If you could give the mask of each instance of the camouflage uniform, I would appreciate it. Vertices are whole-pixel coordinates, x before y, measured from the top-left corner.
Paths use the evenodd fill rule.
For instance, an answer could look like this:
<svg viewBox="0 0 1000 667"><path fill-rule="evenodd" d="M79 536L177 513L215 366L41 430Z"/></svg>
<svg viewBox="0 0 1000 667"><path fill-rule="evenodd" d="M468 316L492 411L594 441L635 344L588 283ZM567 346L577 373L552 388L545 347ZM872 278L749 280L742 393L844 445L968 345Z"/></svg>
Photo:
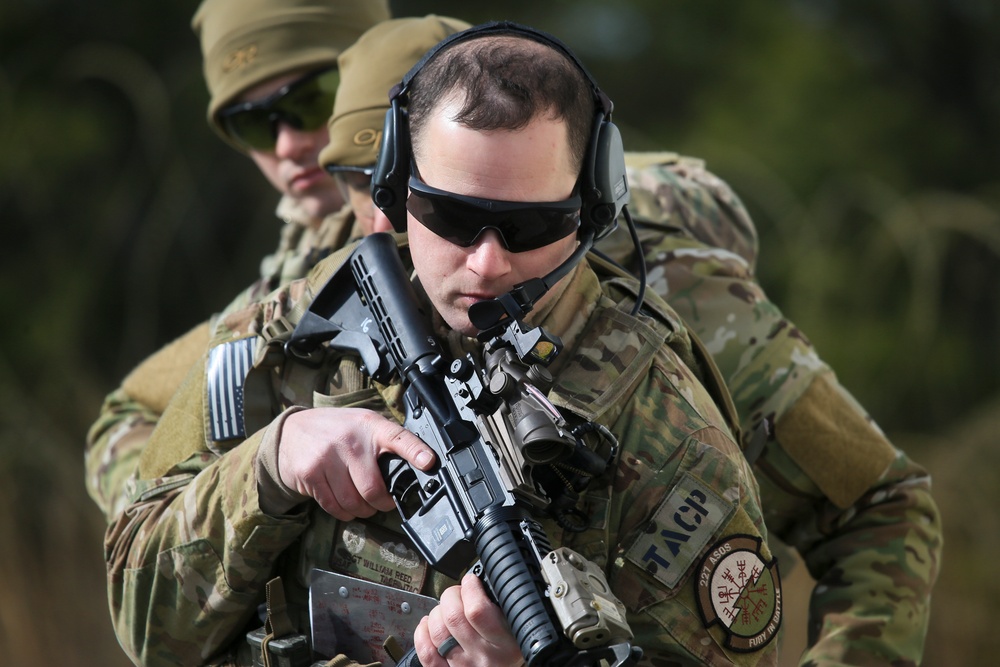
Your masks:
<svg viewBox="0 0 1000 667"><path fill-rule="evenodd" d="M817 583L810 599L809 647L800 660L801 665L916 665L921 660L929 616L931 591L939 570L942 544L940 516L930 493L930 479L926 471L893 446L819 356L807 338L768 299L754 278L756 235L743 207L723 183L715 198L719 208L700 205L697 194L712 190L710 177L698 161L660 156L670 167L649 166L642 172L630 171L629 178L641 195L629 207L635 218L644 222L643 245L648 273L648 288L666 299L704 342L724 377L740 416L745 443L760 435L765 419L774 427L770 437L758 439L747 454L754 459L768 530L798 550ZM613 242L606 250L623 264L631 264L632 247ZM713 210L727 215L711 216Z"/></svg>
<svg viewBox="0 0 1000 667"><path fill-rule="evenodd" d="M668 153L627 155L634 217L646 223L641 233L649 267L650 289L663 295L705 341L733 393L747 438L752 438L764 416L777 423L776 438L767 440L755 466L770 530L797 547L819 584L814 591L811 613L810 650L803 655L801 665L919 663L928 621L930 592L940 564L941 529L926 473L889 445L870 419L842 387L803 335L766 298L753 276L757 253L757 232L740 200L699 161ZM123 483L134 470L138 453L163 405L136 402L121 389L110 396L101 419L90 432L87 460L88 488L103 509L123 500ZM627 263L631 244L619 231L601 249ZM149 383L174 388L196 353L184 355L174 364L173 383ZM871 573L874 561L890 565L879 578ZM127 442L133 455L118 455L114 443ZM863 463L868 476L858 475L856 463ZM837 488L847 482L853 483L854 489ZM202 330L200 341L207 341L207 330ZM893 464L883 463L890 452Z"/></svg>
<svg viewBox="0 0 1000 667"><path fill-rule="evenodd" d="M248 380L247 386L265 387L273 421L245 440L211 441L206 416L206 365L196 363L141 455L135 500L109 530L106 544L112 614L119 637L132 659L145 664L193 664L212 659L234 659L262 596L264 585L276 572L283 577L290 606L301 627L306 620L308 574L314 566L436 595L453 582L429 570L400 530L396 512L347 523L337 522L311 502L282 505L280 514L269 514L261 508L288 493L262 463L275 453L277 435L285 417L299 406L368 407L399 418L398 385L375 386L358 372L359 359L332 353L318 370L280 355L282 335L295 320L296 304L307 303L343 259L342 252L323 261L305 282L295 283L262 303L230 311L215 330L213 346L253 337L261 384ZM647 652L643 664L776 665L775 633L780 616L780 588L775 577L763 597L772 622L734 639L721 624L706 630L697 599L719 557L740 540L753 544L762 563L771 563L752 474L716 403L694 374L713 370L699 364L684 325L666 305L651 297L648 316L629 316L629 287L611 280L602 285L588 265L580 265L562 294L533 318L567 345L552 369L556 382L549 396L567 415L604 424L619 438L621 454L611 480L597 485L586 500L591 529L570 539L546 521L554 546L567 543L605 568L614 591L627 606L636 641ZM670 522L678 543L669 543L655 531ZM475 341L450 339L455 349L475 347ZM261 394L248 398L247 404L261 404Z"/></svg>

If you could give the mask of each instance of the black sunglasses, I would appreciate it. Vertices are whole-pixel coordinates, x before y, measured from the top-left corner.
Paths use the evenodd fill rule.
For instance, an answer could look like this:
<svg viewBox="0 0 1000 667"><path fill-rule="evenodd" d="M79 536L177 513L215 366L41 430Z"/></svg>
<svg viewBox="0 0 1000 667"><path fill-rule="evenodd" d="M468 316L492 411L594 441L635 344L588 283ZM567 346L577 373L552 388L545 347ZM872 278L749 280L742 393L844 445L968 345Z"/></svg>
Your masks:
<svg viewBox="0 0 1000 667"><path fill-rule="evenodd" d="M459 195L435 188L423 182L415 174L410 177L406 208L417 220L435 234L458 246L467 247L472 246L486 229L495 229L499 234L507 251L515 253L538 249L568 236L579 229L581 198L576 192L567 200L556 202L520 202L502 201Z"/></svg>
<svg viewBox="0 0 1000 667"><path fill-rule="evenodd" d="M277 140L279 123L285 123L298 130L310 132L320 129L330 117L340 78L338 69L334 68L310 73L284 86L263 100L233 104L220 110L217 116L227 135L246 148L265 151L273 150Z"/></svg>

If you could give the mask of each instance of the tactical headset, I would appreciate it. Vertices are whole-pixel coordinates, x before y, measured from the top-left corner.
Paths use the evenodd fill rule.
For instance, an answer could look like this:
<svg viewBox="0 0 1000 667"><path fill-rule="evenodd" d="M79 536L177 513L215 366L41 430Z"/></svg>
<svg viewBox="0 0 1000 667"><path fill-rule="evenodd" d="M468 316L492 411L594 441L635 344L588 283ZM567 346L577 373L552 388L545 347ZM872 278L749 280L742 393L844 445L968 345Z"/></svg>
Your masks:
<svg viewBox="0 0 1000 667"><path fill-rule="evenodd" d="M377 207L384 212L398 233L406 230L406 202L412 155L406 107L411 81L423 67L441 51L456 43L487 35L510 35L524 37L549 46L567 56L584 75L592 90L596 114L577 187L582 199L580 236L586 238L592 231L594 240L600 239L615 230L617 217L629 199L622 140L619 130L611 121L612 103L583 65L565 44L547 33L511 22L501 21L483 24L449 36L426 53L390 92L390 108L386 113L381 146L372 178L372 198Z"/></svg>

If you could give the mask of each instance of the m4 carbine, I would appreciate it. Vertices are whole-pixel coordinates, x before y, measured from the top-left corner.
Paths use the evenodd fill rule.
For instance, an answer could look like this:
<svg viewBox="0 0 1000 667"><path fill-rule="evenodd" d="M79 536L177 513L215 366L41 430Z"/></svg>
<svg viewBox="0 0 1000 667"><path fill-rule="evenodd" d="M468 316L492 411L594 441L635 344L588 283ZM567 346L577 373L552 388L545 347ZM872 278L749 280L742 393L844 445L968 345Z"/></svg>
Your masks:
<svg viewBox="0 0 1000 667"><path fill-rule="evenodd" d="M633 645L624 607L612 592L600 567L567 548L553 550L534 512L548 510L562 525L572 528L576 495L592 477L602 474L613 456L602 459L583 444L582 433L600 429L589 423L572 430L544 394L553 380L545 366L558 352L561 342L538 328L531 329L514 319L492 330L481 361L470 355L452 360L433 333L403 267L395 241L386 233L366 237L311 303L285 347L293 356L312 357L322 344L360 355L366 374L383 384L398 374L403 386L404 425L437 453L437 464L429 473L413 468L400 457L383 456L380 466L409 538L432 567L456 580L478 558L474 568L502 610L529 666L631 665L643 654ZM419 664L412 649L399 664Z"/></svg>

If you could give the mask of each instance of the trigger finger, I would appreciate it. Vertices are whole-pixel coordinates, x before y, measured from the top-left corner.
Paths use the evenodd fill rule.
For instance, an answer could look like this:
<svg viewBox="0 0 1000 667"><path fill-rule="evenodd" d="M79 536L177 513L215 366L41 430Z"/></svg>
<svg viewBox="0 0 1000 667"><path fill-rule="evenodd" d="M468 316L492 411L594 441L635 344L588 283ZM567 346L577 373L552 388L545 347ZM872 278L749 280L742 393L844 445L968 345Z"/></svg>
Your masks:
<svg viewBox="0 0 1000 667"><path fill-rule="evenodd" d="M435 458L433 450L417 436L401 426L395 425L397 429L388 440L387 450L399 456L418 469L426 471L434 464Z"/></svg>

